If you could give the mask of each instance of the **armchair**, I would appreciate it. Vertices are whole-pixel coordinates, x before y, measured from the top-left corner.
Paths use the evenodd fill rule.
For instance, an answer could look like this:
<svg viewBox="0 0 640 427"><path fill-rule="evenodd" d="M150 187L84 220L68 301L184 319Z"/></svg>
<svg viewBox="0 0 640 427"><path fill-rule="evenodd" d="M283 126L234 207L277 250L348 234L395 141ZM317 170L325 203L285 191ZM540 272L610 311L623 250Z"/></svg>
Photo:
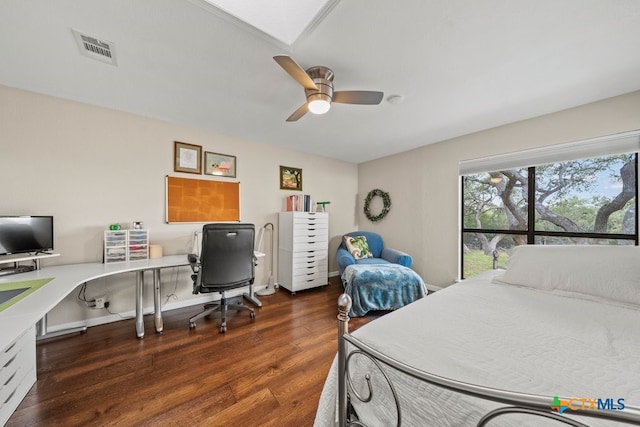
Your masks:
<svg viewBox="0 0 640 427"><path fill-rule="evenodd" d="M345 234L345 236L353 237L358 236L364 236L366 239L373 257L356 260L349 251L343 239L336 253L336 259L338 264L340 275L342 275L346 267L353 264L380 264L387 263L398 264L410 268L412 264L412 257L408 254L392 248L385 247L382 237L378 233L363 231L356 231Z"/></svg>
<svg viewBox="0 0 640 427"><path fill-rule="evenodd" d="M228 310L235 311L245 310L250 312L250 318L255 318L254 310L240 303L229 304L224 292L241 287L252 286L254 281L254 265L255 260L254 251L255 229L254 224L222 223L204 224L202 235L202 246L200 256L193 254L188 254L188 259L192 268L193 294L216 292L221 294L220 302L205 304L204 311L189 319L191 329L195 328L197 320L219 311L221 315L220 333L225 333L227 329L226 322L226 314Z"/></svg>

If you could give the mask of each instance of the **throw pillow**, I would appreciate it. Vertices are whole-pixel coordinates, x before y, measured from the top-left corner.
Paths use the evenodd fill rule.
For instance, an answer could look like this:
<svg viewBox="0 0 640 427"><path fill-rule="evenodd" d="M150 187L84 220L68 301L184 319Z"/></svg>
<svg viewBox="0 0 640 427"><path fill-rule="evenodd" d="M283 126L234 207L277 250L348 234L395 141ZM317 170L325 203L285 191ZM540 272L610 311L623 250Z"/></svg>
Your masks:
<svg viewBox="0 0 640 427"><path fill-rule="evenodd" d="M344 241L347 248L353 257L357 260L365 258L372 258L373 255L369 247L365 236L343 236Z"/></svg>

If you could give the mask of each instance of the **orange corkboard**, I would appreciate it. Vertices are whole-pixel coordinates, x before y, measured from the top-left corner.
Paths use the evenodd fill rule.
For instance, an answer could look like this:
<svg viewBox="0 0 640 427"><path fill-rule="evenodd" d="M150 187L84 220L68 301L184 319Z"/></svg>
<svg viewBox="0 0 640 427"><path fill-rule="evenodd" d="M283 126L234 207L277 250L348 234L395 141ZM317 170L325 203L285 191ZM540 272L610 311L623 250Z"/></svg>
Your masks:
<svg viewBox="0 0 640 427"><path fill-rule="evenodd" d="M178 222L201 222L224 221L240 221L240 206L239 183L188 178L181 178L166 176L166 219L167 223Z"/></svg>

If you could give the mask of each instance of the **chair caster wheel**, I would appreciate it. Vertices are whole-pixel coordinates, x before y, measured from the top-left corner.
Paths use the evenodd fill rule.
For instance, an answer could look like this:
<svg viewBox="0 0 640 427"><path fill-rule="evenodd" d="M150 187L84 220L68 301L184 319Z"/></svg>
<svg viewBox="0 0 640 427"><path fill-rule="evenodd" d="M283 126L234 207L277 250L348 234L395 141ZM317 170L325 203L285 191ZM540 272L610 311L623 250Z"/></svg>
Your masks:
<svg viewBox="0 0 640 427"><path fill-rule="evenodd" d="M189 324L189 328L191 329L195 329L196 325L196 323L194 322L190 322Z"/></svg>
<svg viewBox="0 0 640 427"><path fill-rule="evenodd" d="M220 333L226 333L227 329L226 325L222 326L220 328Z"/></svg>
<svg viewBox="0 0 640 427"><path fill-rule="evenodd" d="M255 312L250 312L250 317L251 319L255 319L256 315L255 317Z"/></svg>

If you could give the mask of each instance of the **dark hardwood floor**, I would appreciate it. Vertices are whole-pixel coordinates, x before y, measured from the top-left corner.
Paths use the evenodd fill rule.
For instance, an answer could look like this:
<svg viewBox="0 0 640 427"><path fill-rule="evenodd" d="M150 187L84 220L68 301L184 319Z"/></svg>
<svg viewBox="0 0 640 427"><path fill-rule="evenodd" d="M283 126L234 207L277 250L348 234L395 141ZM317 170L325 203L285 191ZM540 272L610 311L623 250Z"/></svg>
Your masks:
<svg viewBox="0 0 640 427"><path fill-rule="evenodd" d="M227 334L219 334L218 318L200 320L194 330L189 329L188 318L200 310L200 305L164 312L164 334L154 334L153 316L145 316L146 337L141 340L135 339L134 319L89 328L87 333L46 340L37 344L38 380L9 421L6 426L301 426L312 426L323 384L337 349L337 298L343 290L338 278L332 278L328 286L291 295L284 288L269 296L260 296L263 307L256 309L255 321L245 312L229 316ZM351 319L351 331L378 316Z"/></svg>

